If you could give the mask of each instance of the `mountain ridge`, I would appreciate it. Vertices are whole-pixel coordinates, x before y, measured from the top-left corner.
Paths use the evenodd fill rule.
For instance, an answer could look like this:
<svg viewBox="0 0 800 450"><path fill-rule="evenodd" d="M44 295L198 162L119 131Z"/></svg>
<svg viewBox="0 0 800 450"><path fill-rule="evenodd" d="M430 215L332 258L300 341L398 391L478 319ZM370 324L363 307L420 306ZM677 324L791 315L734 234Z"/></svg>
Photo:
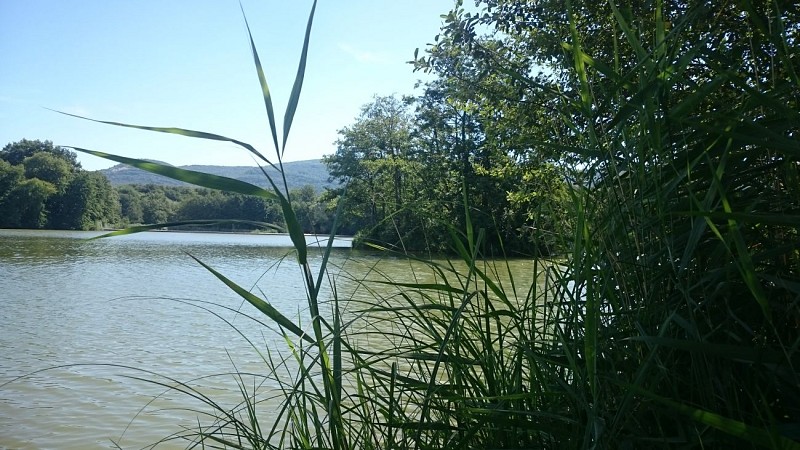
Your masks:
<svg viewBox="0 0 800 450"><path fill-rule="evenodd" d="M328 180L330 175L322 160L314 160L285 162L283 166L289 189L296 189L308 185L313 186L318 193L327 188L335 188L337 184ZM110 168L97 171L105 176L113 186L137 184L151 184L169 186L193 186L188 184L123 164L118 164ZM260 167L253 166L183 165L174 167L232 178L265 188L271 187ZM279 172L274 168L267 166L263 169L274 181L280 179ZM153 162L169 165L158 161Z"/></svg>

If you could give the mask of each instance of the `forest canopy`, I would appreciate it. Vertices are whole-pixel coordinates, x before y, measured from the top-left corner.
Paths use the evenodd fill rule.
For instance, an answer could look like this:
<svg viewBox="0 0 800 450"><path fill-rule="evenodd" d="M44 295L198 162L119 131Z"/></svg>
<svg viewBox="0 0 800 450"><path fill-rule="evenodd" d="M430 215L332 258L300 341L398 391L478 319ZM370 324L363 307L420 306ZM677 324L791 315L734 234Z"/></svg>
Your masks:
<svg viewBox="0 0 800 450"><path fill-rule="evenodd" d="M68 150L54 146L51 141L29 140L24 139L18 142L8 144L0 152L0 227L7 228L100 229L116 224L120 219L120 210L116 192L102 174L83 170L74 153Z"/></svg>
<svg viewBox="0 0 800 450"><path fill-rule="evenodd" d="M102 173L83 170L74 152L54 145L51 141L23 140L5 146L0 153L0 228L13 228L86 230L123 227L144 224L157 224L204 220L246 221L199 227L193 229L225 231L280 230L284 223L279 205L274 201L240 194L190 187L166 186L152 184L112 186ZM332 226L334 206L324 200L311 185L291 191L298 218L304 232L328 234Z"/></svg>

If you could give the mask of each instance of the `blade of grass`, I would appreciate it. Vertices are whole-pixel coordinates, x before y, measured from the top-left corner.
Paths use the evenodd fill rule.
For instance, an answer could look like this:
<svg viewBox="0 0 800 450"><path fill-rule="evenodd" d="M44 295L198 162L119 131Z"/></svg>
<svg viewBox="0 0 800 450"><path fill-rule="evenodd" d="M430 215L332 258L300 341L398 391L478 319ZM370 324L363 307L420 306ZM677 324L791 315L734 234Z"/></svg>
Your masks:
<svg viewBox="0 0 800 450"><path fill-rule="evenodd" d="M767 430L749 425L743 422L729 418L713 412L683 404L660 396L634 385L626 386L644 396L672 409L681 414L689 417L699 423L715 428L728 434L760 446L785 450L800 450L800 443L778 434L773 430Z"/></svg>
<svg viewBox="0 0 800 450"><path fill-rule="evenodd" d="M91 238L90 240L99 239L117 236L139 233L163 228L187 225L208 225L231 224L244 224L258 226L256 227L270 228L281 231L284 229L276 225L263 222L234 219L222 219L218 220L191 220L170 222L147 225L134 226L115 231Z"/></svg>
<svg viewBox="0 0 800 450"><path fill-rule="evenodd" d="M263 173L273 188L274 195L279 201L286 225L286 227L297 253L298 263L302 266L307 265L307 244L305 240L305 236L292 206L288 197L283 194L271 178L266 172L263 167L260 167ZM313 280L309 287L313 293ZM284 175L283 180L286 186L286 179Z"/></svg>
<svg viewBox="0 0 800 450"><path fill-rule="evenodd" d="M283 157L287 141L293 120L298 104L304 78L307 60L308 49L317 0L314 0L308 20L300 59L295 80L287 106L283 125L284 129L281 153L281 157Z"/></svg>
<svg viewBox="0 0 800 450"><path fill-rule="evenodd" d="M186 254L210 272L240 296L252 305L283 328L291 332L309 343L314 344L314 340L293 322L287 318L268 303L251 293L223 275L190 253Z"/></svg>
<svg viewBox="0 0 800 450"><path fill-rule="evenodd" d="M180 128L170 127L163 127L143 126L110 121L99 120L47 108L45 108L57 113L98 123L143 130L159 132L203 139L230 142L240 146L246 149L274 168L276 167L253 146L244 142L216 134Z"/></svg>
<svg viewBox="0 0 800 450"><path fill-rule="evenodd" d="M339 219L341 216L347 191L347 186L345 186L342 196L337 204L336 210L333 217L334 218L328 238L328 240L319 269L314 290L314 296L318 297L321 287L322 281L327 270L328 263L335 237L338 230Z"/></svg>
<svg viewBox="0 0 800 450"><path fill-rule="evenodd" d="M277 130L273 105L270 92L252 35L243 7L240 1L240 5L247 30L251 50L258 76L264 102L268 116L268 120L273 139L274 146L278 157L279 165L281 162L281 155L278 140Z"/></svg>
<svg viewBox="0 0 800 450"><path fill-rule="evenodd" d="M277 199L276 194L254 185L231 178L195 171L183 169L154 162L120 156L102 152L76 147L67 147L74 150L132 166L140 169L176 180L211 189L234 192L247 195L252 195L268 199Z"/></svg>

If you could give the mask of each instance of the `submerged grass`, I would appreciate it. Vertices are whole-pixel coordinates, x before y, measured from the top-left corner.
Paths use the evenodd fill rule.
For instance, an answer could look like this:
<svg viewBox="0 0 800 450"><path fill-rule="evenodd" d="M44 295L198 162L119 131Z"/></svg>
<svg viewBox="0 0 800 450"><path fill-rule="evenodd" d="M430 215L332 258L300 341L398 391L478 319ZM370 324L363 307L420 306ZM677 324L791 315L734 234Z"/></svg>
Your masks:
<svg viewBox="0 0 800 450"><path fill-rule="evenodd" d="M379 265L349 280L358 284L358 295L338 290L337 275L328 266L330 246L322 250L321 265L314 271L284 180L270 180L271 191L236 181L83 149L76 149L201 186L279 199L303 278L311 323L298 323L201 261L197 261L280 329L287 347L281 351L249 343L265 363L261 376L277 382L283 399L279 410L261 413L257 379L240 372L234 377L243 402L229 411L176 380L152 382L202 400L212 420L170 438L185 439L189 448L418 449L461 448L800 448L800 339L798 217L798 78L793 74L768 86L756 85L729 67L725 56L706 46L681 47L681 34L701 18L691 11L674 24L655 14L655 45L645 45L614 4L610 3L618 33L635 51L638 64L625 73L585 55L569 1L567 5L577 100L564 103L567 126L586 131L558 145L591 151L597 157L571 174L572 230L562 237L573 251L562 261L535 260L524 284L505 261L483 253L483 231L471 228L469 198L464 199L467 229L450 231L456 259L445 263L385 252L414 261L413 281L380 280ZM271 96L252 36L250 42L280 168L302 85L316 1L308 21L300 63L279 139ZM269 165L274 164L249 144L200 131L111 124L236 143ZM795 68L798 55L779 31L761 30L752 37L782 44L776 55L787 68ZM676 81L687 77L696 80L680 97L672 96ZM741 99L735 112L725 110L724 95ZM598 108L614 108L612 121L597 120ZM323 283L330 284L331 299L320 297ZM375 286L391 287L392 294L379 294Z"/></svg>

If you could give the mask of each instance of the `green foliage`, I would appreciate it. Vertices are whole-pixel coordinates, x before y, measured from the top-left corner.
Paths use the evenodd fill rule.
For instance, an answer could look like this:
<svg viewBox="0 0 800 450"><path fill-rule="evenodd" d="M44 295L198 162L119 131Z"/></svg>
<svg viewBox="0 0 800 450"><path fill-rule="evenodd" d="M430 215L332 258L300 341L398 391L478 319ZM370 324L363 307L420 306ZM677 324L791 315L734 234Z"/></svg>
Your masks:
<svg viewBox="0 0 800 450"><path fill-rule="evenodd" d="M156 185L124 185L115 189L119 199L121 219L126 225L139 224L154 224L170 222L203 221L202 229L208 231L246 231L263 228L263 224L270 224L279 229L285 226L279 202L273 200L231 192L187 187ZM321 197L317 195L313 187L306 186L300 189L291 191L300 224L304 233L316 233L327 234L331 231L333 213ZM224 224L214 225L213 220L225 220ZM197 225L185 226L196 230Z"/></svg>
<svg viewBox="0 0 800 450"><path fill-rule="evenodd" d="M147 196L143 198L143 222L149 224L154 224L168 222L174 214L175 208L175 202L169 199L162 190L153 190Z"/></svg>
<svg viewBox="0 0 800 450"><path fill-rule="evenodd" d="M17 142L7 144L0 152L0 160L5 161L14 166L21 165L26 158L33 156L38 153L45 153L59 157L68 163L71 168L78 169L82 168L77 160L77 155L67 149L60 147L55 147L51 141L31 140L24 139Z"/></svg>
<svg viewBox="0 0 800 450"><path fill-rule="evenodd" d="M24 169L20 166L12 165L4 160L0 160L0 205L6 199L15 186L21 182L24 178Z"/></svg>
<svg viewBox="0 0 800 450"><path fill-rule="evenodd" d="M0 153L0 226L15 228L95 229L116 224L120 219L118 199L106 178L99 174L82 171L74 153L59 147L53 147L52 142L23 140L5 146Z"/></svg>
<svg viewBox="0 0 800 450"><path fill-rule="evenodd" d="M120 211L122 222L125 226L132 224L143 223L143 219L144 211L143 207L142 194L132 186L121 186L116 189L120 204Z"/></svg>
<svg viewBox="0 0 800 450"><path fill-rule="evenodd" d="M22 181L14 186L3 203L4 214L0 214L3 218L2 226L9 228L43 228L47 223L48 212L46 208L48 199L57 192L57 188L52 184L37 178L31 178Z"/></svg>
<svg viewBox="0 0 800 450"><path fill-rule="evenodd" d="M67 161L51 153L43 152L39 152L23 160L22 164L24 168L26 178L36 178L50 183L62 189L70 182L73 170Z"/></svg>
<svg viewBox="0 0 800 450"><path fill-rule="evenodd" d="M59 229L72 229L81 230L102 228L104 224L114 224L120 221L120 201L107 179L102 175L96 172L78 172L60 194L51 201L49 220L49 227Z"/></svg>
<svg viewBox="0 0 800 450"><path fill-rule="evenodd" d="M411 121L407 111L407 106L395 97L376 97L372 103L364 106L355 124L340 130L336 154L323 158L332 178L347 185L347 194L342 196L345 203L344 228L351 230L368 230L371 236L394 235L393 217L404 208L414 198L413 186L407 179L413 175L406 169L411 159ZM334 197L345 192L333 192Z"/></svg>
<svg viewBox="0 0 800 450"><path fill-rule="evenodd" d="M333 217L334 213L322 199L318 197L312 186L307 186L290 192L293 200L293 206L300 226L305 233L321 234L324 235L330 234L333 228Z"/></svg>
<svg viewBox="0 0 800 450"><path fill-rule="evenodd" d="M453 252L447 245L449 224L465 225L460 204L466 189L476 226L490 230L486 245L494 249L529 255L551 255L565 250L555 236L567 222L563 213L567 202L565 175L554 164L530 157L520 159L521 148L497 145L498 139L489 140L485 131L490 120L481 116L480 106L470 101L457 101L455 90L441 81L429 83L420 98L401 101L393 97L376 97L372 103L364 106L354 125L341 129L336 154L324 158L332 177L347 187L329 192L329 199L343 198L343 229L358 233L359 240L411 251ZM413 116L408 109L411 101L417 105Z"/></svg>

